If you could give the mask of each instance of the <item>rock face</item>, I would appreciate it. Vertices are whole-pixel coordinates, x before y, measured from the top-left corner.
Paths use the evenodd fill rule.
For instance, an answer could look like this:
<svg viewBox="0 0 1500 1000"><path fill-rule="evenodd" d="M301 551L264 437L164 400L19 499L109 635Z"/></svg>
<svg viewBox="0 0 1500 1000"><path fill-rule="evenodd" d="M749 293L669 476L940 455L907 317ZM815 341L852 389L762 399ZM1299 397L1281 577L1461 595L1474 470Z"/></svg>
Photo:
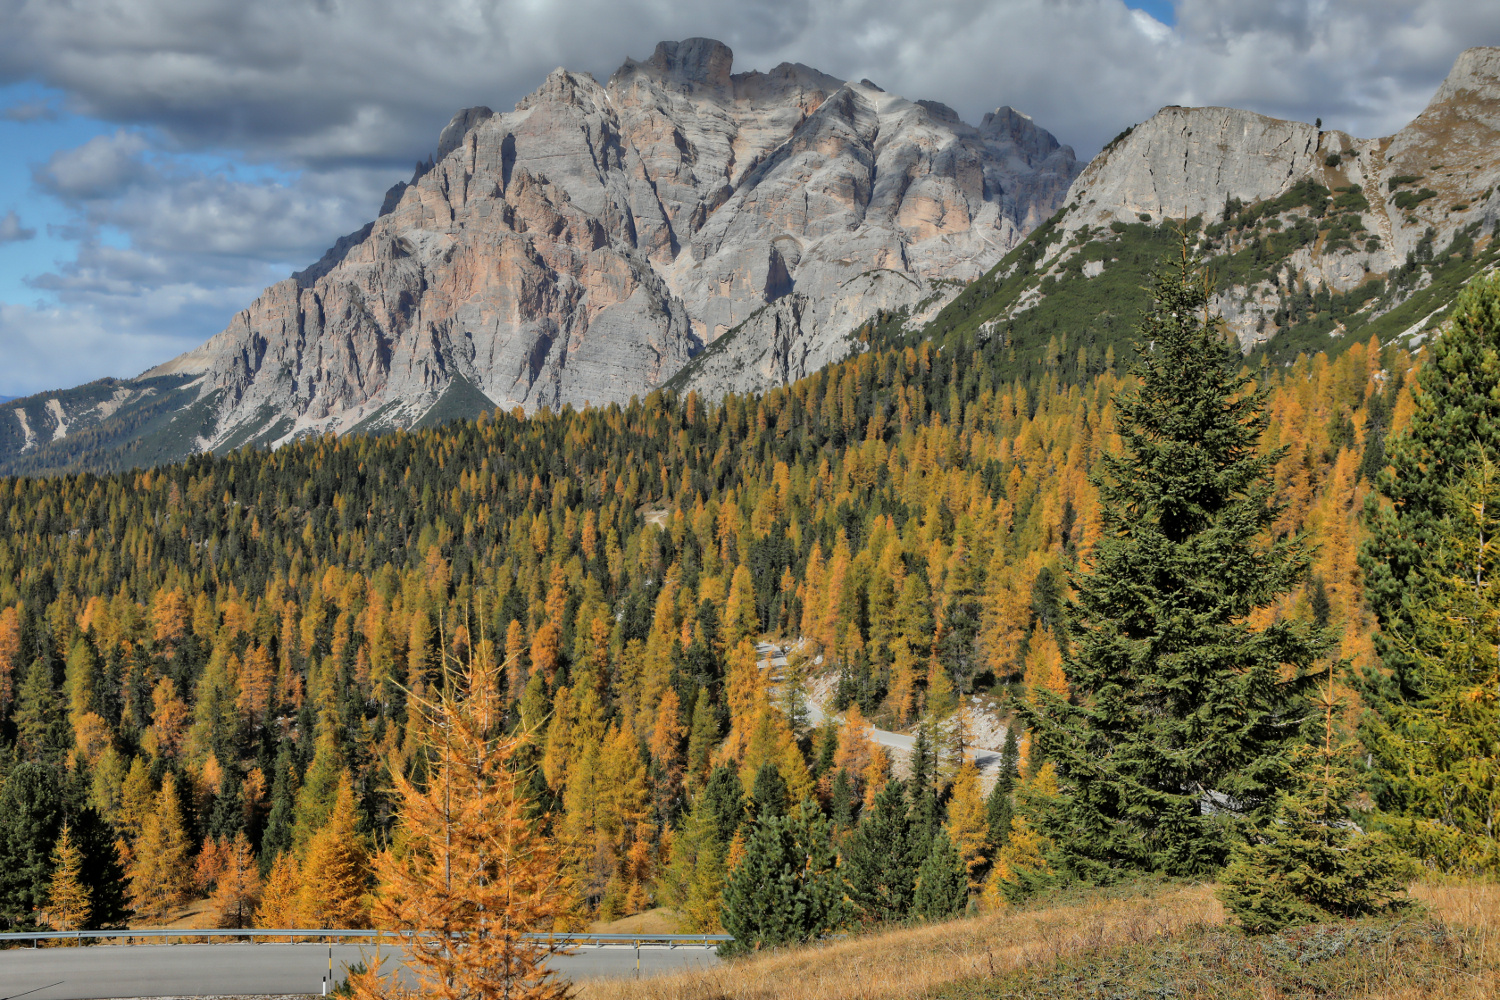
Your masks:
<svg viewBox="0 0 1500 1000"><path fill-rule="evenodd" d="M1019 113L1004 107L973 128L940 104L910 102L866 82L849 84L799 64L733 75L730 49L708 38L661 43L646 61L627 60L606 84L560 68L509 114L471 107L443 128L433 162L408 184L393 189L378 220L341 241L317 264L269 289L204 346L146 375L192 376L212 411L195 443L204 449L283 441L299 434L412 424L428 414L475 404L533 408L623 401L656 388L731 330L734 352L754 354L757 363L694 377L693 384L715 394L788 380L848 351L845 335L877 312L952 293L937 280L976 278L1056 209L1078 169L1071 150Z"/></svg>
<svg viewBox="0 0 1500 1000"><path fill-rule="evenodd" d="M1069 191L1061 229L1072 236L1116 223L1200 217L1206 225L1220 221L1232 201L1246 205L1273 200L1310 181L1337 193L1357 187L1368 204L1348 211L1360 219L1359 239L1343 246L1320 242L1296 252L1278 282L1230 289L1214 303L1247 348L1275 332L1266 320L1276 309L1280 287L1288 281L1342 292L1401 267L1408 255L1447 246L1456 233L1468 229L1487 235L1500 217L1500 47L1465 50L1423 113L1394 136L1369 140L1237 109L1169 107L1120 136L1082 171ZM1050 250L1055 257L1067 253L1067 240Z"/></svg>

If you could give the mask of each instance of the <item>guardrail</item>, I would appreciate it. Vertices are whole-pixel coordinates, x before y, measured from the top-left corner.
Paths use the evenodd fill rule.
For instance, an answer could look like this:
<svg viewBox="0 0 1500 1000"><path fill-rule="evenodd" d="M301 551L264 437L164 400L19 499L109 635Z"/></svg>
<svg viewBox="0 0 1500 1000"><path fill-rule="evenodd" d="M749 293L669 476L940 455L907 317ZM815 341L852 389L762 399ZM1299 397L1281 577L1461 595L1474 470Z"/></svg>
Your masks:
<svg viewBox="0 0 1500 1000"><path fill-rule="evenodd" d="M364 940L423 936L436 932L385 931L368 929L133 929L17 932L0 934L0 942L19 942L105 940L123 941L127 945L163 939L172 944L173 939L244 939L256 944L258 938L287 937L317 939L343 939ZM707 947L734 940L732 934L631 934L582 932L578 933L531 933L520 935L524 940L575 947L588 946L603 947L609 945L621 946L666 945L671 948L696 944Z"/></svg>

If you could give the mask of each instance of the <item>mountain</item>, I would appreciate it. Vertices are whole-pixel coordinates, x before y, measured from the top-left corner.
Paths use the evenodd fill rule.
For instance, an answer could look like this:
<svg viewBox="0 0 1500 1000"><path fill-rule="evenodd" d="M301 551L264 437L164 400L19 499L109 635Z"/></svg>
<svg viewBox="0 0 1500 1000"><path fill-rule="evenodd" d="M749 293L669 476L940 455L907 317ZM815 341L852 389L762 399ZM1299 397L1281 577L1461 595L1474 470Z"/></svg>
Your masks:
<svg viewBox="0 0 1500 1000"><path fill-rule="evenodd" d="M800 64L734 75L730 49L714 40L662 42L645 62L629 60L605 83L560 68L508 114L481 107L463 110L442 130L435 155L409 182L392 188L376 221L339 241L318 263L273 286L205 345L140 376L27 399L0 410L0 471L156 463L196 451L279 444L303 435L415 426L492 409L622 402L660 386L707 346L733 339L733 371L713 370L714 389L754 389L795 379L850 352L847 334L881 311L929 312L983 273L1056 209L1080 169L1071 151L1021 113L1003 107L972 127L943 105L897 97L867 80L851 84Z"/></svg>
<svg viewBox="0 0 1500 1000"><path fill-rule="evenodd" d="M1338 352L1353 341L1371 338L1415 348L1439 326L1458 290L1471 276L1500 264L1500 243L1493 238L1500 215L1500 47L1465 50L1423 113L1392 137L1368 140L1235 109L1169 107L1117 137L1081 173L1068 192L1064 208L916 333L902 315L887 321L876 335L895 340L1003 337L1010 349L1007 374L1016 377L1051 369L1070 380L1104 368L1110 355L1129 351L1151 269L1181 245L1179 230L1187 230L1194 250L1212 258L1217 281L1214 305L1248 354L1287 364L1299 353Z"/></svg>
<svg viewBox="0 0 1500 1000"><path fill-rule="evenodd" d="M790 382L870 342L974 345L1002 337L1001 376L1080 380L1129 355L1150 272L1188 234L1193 250L1214 258L1215 305L1247 354L1276 364L1370 338L1415 348L1438 327L1462 283L1500 261L1500 48L1466 50L1422 114L1392 137L1368 139L1235 109L1169 107L1118 136L1080 173L1069 149L1021 115L1004 107L973 128L941 105L906 100L798 65L732 75L729 49L708 40L662 43L647 62L629 61L605 84L560 69L509 114L469 108L442 130L436 157L389 193L381 217L263 296L206 345L134 380L101 382L0 405L0 473L152 465L198 451L276 444L307 434L422 426L500 406L532 409L624 400L660 385L714 396Z"/></svg>

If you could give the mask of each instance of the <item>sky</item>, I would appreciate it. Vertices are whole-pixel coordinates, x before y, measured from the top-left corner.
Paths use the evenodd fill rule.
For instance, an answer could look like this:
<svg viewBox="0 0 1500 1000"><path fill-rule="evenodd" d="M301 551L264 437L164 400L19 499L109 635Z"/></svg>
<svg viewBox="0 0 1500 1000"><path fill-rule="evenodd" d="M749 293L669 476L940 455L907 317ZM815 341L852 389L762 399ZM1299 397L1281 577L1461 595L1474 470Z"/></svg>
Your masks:
<svg viewBox="0 0 1500 1000"><path fill-rule="evenodd" d="M332 242L375 216L385 190L435 149L437 134L456 110L477 104L507 110L558 65L606 79L627 57L645 59L660 39L715 37L735 50L735 72L799 61L844 79L868 79L907 98L943 101L972 123L1001 104L1023 110L1087 160L1113 136L1168 104L1235 106L1371 137L1393 133L1422 109L1464 47L1500 44L1500 4L1485 0L744 0L18 0L0 0L0 397L66 387L104 376L131 377L207 340L265 287L316 260Z"/></svg>

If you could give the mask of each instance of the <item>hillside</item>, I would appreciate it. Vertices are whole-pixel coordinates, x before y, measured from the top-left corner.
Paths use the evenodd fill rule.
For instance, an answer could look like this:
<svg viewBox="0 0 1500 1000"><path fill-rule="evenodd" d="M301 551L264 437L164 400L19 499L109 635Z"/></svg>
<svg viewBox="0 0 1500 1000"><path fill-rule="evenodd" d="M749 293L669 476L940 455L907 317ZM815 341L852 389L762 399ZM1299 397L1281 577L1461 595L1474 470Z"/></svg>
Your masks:
<svg viewBox="0 0 1500 1000"><path fill-rule="evenodd" d="M1491 886L1418 887L1426 914L1397 923L1368 921L1297 931L1257 942L1223 926L1224 915L1208 886L1136 886L1110 892L1081 893L981 917L858 935L851 939L745 958L721 969L647 977L641 981L593 981L581 985L585 1000L628 1000L669 997L675 1000L855 1000L931 998L938 1000L1049 1000L1067 998L1231 1000L1311 996L1368 1000L1482 1000L1500 988L1500 957L1494 942L1500 923L1500 894Z"/></svg>
<svg viewBox="0 0 1500 1000"><path fill-rule="evenodd" d="M489 416L408 432L295 441L275 451L243 449L135 473L14 479L0 497L0 737L19 774L77 775L55 793L97 813L100 844L144 836L140 816L175 788L187 844L243 833L266 871L274 858L296 855L327 817L343 774L368 836L383 842L395 817L387 769L424 767L412 699L439 682L452 662L480 652L505 662L504 717L536 732L532 791L558 837L589 848L574 855L581 919L611 919L666 904L693 912L687 822L713 775L748 792L765 766L839 816L889 782L893 762L854 721L854 709L884 730L928 726L925 797L959 797L952 729L931 729L975 693L1017 698L1034 689L1062 689L1060 610L1068 576L1099 539L1102 507L1088 473L1119 444L1112 396L1123 376L1107 370L1080 387L1047 374L1027 384L998 377L1008 353L994 341L964 349L875 349L760 397L657 394L628 406ZM1318 547L1311 580L1257 614L1257 620L1326 618L1341 629L1341 654L1369 665L1374 628L1354 559L1364 531L1355 517L1383 460L1382 437L1410 417L1409 354L1356 344L1269 375L1267 450L1287 447L1274 469L1279 534L1304 530ZM834 687L851 724L810 727L757 670L753 638L805 639L806 657L789 676ZM717 903L690 918L693 927L715 926ZM0 921L27 921L30 911L5 904Z"/></svg>
<svg viewBox="0 0 1500 1000"><path fill-rule="evenodd" d="M1131 333L1146 303L1147 276L1186 228L1196 251L1210 258L1216 281L1214 305L1253 362L1288 363L1301 353L1336 352L1369 338L1414 349L1436 330L1465 281L1500 261L1500 48L1465 51L1422 115L1392 137L1369 140L1227 108L1170 108L1119 135L1079 176L1060 211L985 276L970 285L929 323L898 313L883 318L880 342L911 343L921 339L999 339L1009 352L1005 375L1024 378L1052 369L1066 380L1086 379L1132 351Z"/></svg>

